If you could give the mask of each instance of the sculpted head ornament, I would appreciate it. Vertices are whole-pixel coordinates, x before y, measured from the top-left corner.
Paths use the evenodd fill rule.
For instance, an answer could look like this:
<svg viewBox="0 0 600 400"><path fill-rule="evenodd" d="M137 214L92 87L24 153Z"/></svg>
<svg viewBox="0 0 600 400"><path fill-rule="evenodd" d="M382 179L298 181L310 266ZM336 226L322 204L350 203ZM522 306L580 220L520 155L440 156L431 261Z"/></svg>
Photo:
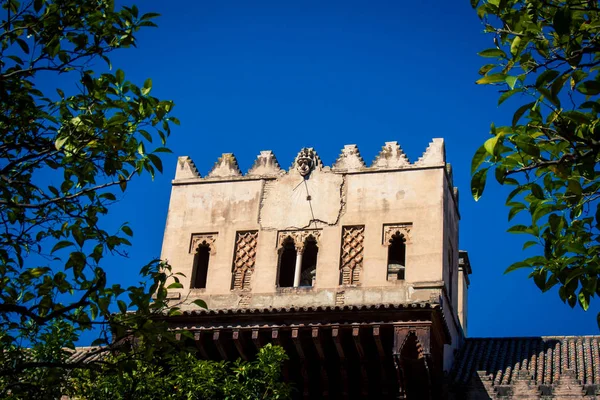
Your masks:
<svg viewBox="0 0 600 400"><path fill-rule="evenodd" d="M299 172L302 176L306 176L310 173L314 166L314 151L309 148L303 148L300 152L297 158L296 163L296 167Z"/></svg>

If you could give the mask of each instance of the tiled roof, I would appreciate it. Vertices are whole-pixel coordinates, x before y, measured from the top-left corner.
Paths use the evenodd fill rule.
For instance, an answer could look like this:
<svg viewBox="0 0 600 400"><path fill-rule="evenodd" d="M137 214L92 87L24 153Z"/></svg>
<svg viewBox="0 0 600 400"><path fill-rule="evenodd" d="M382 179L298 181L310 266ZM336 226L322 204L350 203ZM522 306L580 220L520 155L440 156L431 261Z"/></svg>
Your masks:
<svg viewBox="0 0 600 400"><path fill-rule="evenodd" d="M79 362L88 363L100 360L106 357L109 352L108 350L98 346L90 346L88 347L76 347L75 350L67 350L72 352L68 358L66 363L77 363Z"/></svg>
<svg viewBox="0 0 600 400"><path fill-rule="evenodd" d="M512 385L518 377L526 377L538 385L552 385L557 384L561 376L572 376L584 385L600 384L600 336L547 336L543 337L501 338L471 338L466 340L462 349L455 361L452 375L453 385L467 385L472 378L477 375L484 376L494 386Z"/></svg>
<svg viewBox="0 0 600 400"><path fill-rule="evenodd" d="M322 306L300 306L280 307L258 308L238 308L216 309L207 309L199 308L195 310L185 310L182 315L228 315L251 314L269 314L292 313L310 312L331 311L355 311L378 310L394 310L417 309L437 309L441 307L438 303L422 302L413 302L411 303L387 304L361 305Z"/></svg>

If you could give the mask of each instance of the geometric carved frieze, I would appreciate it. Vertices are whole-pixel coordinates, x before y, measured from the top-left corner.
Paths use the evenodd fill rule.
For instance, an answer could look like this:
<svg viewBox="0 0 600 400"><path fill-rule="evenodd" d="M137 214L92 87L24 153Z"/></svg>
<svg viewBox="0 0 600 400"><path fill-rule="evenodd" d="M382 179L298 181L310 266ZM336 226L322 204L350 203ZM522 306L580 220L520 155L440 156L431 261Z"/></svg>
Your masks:
<svg viewBox="0 0 600 400"><path fill-rule="evenodd" d="M343 227L342 236L341 263L340 267L341 279L341 284L346 285L355 284L360 284L360 275L362 270L363 262L364 238L364 226L350 226L348 227Z"/></svg>
<svg viewBox="0 0 600 400"><path fill-rule="evenodd" d="M195 253L200 246L205 246L209 248L210 255L216 255L216 246L215 244L217 236L217 233L206 233L204 234L192 234L190 249L190 253Z"/></svg>
<svg viewBox="0 0 600 400"><path fill-rule="evenodd" d="M399 235L403 237L406 243L411 243L411 237L412 223L404 223L400 224L392 224L384 225L383 234L383 246L389 246L392 241L393 237Z"/></svg>
<svg viewBox="0 0 600 400"><path fill-rule="evenodd" d="M237 232L236 234L235 251L233 269L233 280L232 289L250 290L251 277L255 266L257 247L258 231L249 231L245 232Z"/></svg>
<svg viewBox="0 0 600 400"><path fill-rule="evenodd" d="M315 241L318 247L321 233L321 230L311 229L309 230L299 230L279 231L278 234L278 241L277 239L278 248L282 248L289 239L293 241L297 251L302 252L304 248L305 243L307 239L311 238Z"/></svg>

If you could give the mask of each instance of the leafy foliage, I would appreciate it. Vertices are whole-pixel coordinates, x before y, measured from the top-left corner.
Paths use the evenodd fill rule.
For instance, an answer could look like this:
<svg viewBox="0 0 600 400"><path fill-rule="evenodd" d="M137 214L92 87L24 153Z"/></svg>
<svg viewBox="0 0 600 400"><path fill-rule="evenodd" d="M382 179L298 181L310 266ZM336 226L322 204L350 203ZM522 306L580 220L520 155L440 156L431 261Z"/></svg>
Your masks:
<svg viewBox="0 0 600 400"><path fill-rule="evenodd" d="M519 102L510 126L491 127L492 136L477 150L472 163L472 194L476 200L482 195L489 171L500 184L515 186L507 199L510 220L523 211L529 214L524 223L511 226L509 232L529 235L531 239L524 244L524 249L535 245L539 250L538 255L519 261L508 268L507 272L520 268L532 268L530 276L543 292L557 285L560 298L572 307L578 304L587 311L591 298L600 293L598 282L600 270L600 122L598 118L600 86L600 10L598 2L584 0L487 0L481 3L475 0L471 2L485 26L485 31L492 35L495 46L478 54L491 60L480 69L481 78L476 83L497 85L500 89L499 105L511 97L512 104Z"/></svg>
<svg viewBox="0 0 600 400"><path fill-rule="evenodd" d="M102 225L110 207L135 175L162 173L160 153L169 151L164 146L172 125L179 122L169 114L174 103L151 96L152 82L149 78L140 88L128 80L122 70L96 73L89 66L106 63L110 67L109 55L115 50L135 46L135 35L141 27L154 26L155 13L140 15L136 6L115 9L113 0L35 0L29 1L5 0L0 3L0 265L0 398L9 393L30 398L51 398L68 371L89 366L89 360L70 361L68 348L73 348L82 333L98 325L101 335L95 343L110 346L128 336L139 337L150 344L165 327L149 318L153 313L162 313L167 309L165 283L170 276L170 267L155 260L142 268L142 283L128 288L108 284L103 264L107 255L122 255L134 231L126 224L110 232ZM111 307L117 303L120 313L111 318ZM58 82L66 82L62 88L47 89ZM166 339L156 346L166 346L170 341Z"/></svg>
<svg viewBox="0 0 600 400"><path fill-rule="evenodd" d="M128 361L129 367L122 373L109 368L94 370L80 370L71 376L68 384L71 397L76 398L101 400L138 399L142 400L161 399L183 400L210 399L252 400L257 399L290 399L290 387L282 382L281 367L287 357L282 348L268 344L260 350L255 361L247 362L239 359L233 363L198 360L192 353L184 352L174 353L166 357L157 355L150 362L146 359L132 359L130 354L120 354L113 357Z"/></svg>

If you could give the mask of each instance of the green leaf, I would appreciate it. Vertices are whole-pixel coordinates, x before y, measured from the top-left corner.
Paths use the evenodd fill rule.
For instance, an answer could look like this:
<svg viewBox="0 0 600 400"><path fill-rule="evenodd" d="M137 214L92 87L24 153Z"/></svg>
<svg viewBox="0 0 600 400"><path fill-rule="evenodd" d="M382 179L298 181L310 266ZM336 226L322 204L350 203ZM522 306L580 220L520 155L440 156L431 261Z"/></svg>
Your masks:
<svg viewBox="0 0 600 400"><path fill-rule="evenodd" d="M152 162L155 167L162 173L163 171L162 162L159 157L153 154L148 154L147 156Z"/></svg>
<svg viewBox="0 0 600 400"><path fill-rule="evenodd" d="M542 188L537 184L533 183L531 186L531 190L533 195L537 198L541 200L544 200L545 198L544 192Z"/></svg>
<svg viewBox="0 0 600 400"><path fill-rule="evenodd" d="M560 75L560 72L552 69L548 69L540 74L536 80L535 84L536 88L539 88L544 87L550 82Z"/></svg>
<svg viewBox="0 0 600 400"><path fill-rule="evenodd" d="M49 272L50 270L50 268L46 267L36 267L38 268L34 268L30 269L27 271L32 278L36 278L41 276Z"/></svg>
<svg viewBox="0 0 600 400"><path fill-rule="evenodd" d="M513 202L515 203L511 203L511 208L508 215L508 221L510 221L521 211L527 209L527 208L523 203Z"/></svg>
<svg viewBox="0 0 600 400"><path fill-rule="evenodd" d="M519 261L510 265L504 272L504 274L506 274L514 271L518 269L527 268L531 268L531 265L528 263L524 261Z"/></svg>
<svg viewBox="0 0 600 400"><path fill-rule="evenodd" d="M477 84L487 84L494 83L505 82L507 75L502 73L496 73L494 74L487 75L474 82Z"/></svg>
<svg viewBox="0 0 600 400"><path fill-rule="evenodd" d="M505 52L502 50L495 48L490 48L492 49L487 49L483 51L478 53L478 55L483 57L490 58L508 58Z"/></svg>
<svg viewBox="0 0 600 400"><path fill-rule="evenodd" d="M522 93L524 89L520 88L516 88L518 89L514 89L506 91L500 96L498 102L498 106L502 104L502 103L513 95L517 93Z"/></svg>
<svg viewBox="0 0 600 400"><path fill-rule="evenodd" d="M521 41L521 37L519 36L515 36L512 42L510 49L511 54L514 56L515 56L518 54Z"/></svg>
<svg viewBox="0 0 600 400"><path fill-rule="evenodd" d="M507 76L505 80L506 84L507 83L511 90L514 89L516 83L518 79L516 76Z"/></svg>
<svg viewBox="0 0 600 400"><path fill-rule="evenodd" d="M482 164L488 156L487 150L486 150L485 146L480 146L474 155L472 160L471 167L471 174L474 174L475 172ZM600 219L599 222L600 224Z"/></svg>
<svg viewBox="0 0 600 400"><path fill-rule="evenodd" d="M519 108L515 113L512 120L512 127L516 127L520 119L526 111L530 110L536 103L535 102L531 102L524 105L520 107Z"/></svg>
<svg viewBox="0 0 600 400"><path fill-rule="evenodd" d="M587 311L589 307L590 295L582 291L580 291L578 295L578 299L581 306L584 311Z"/></svg>
<svg viewBox="0 0 600 400"><path fill-rule="evenodd" d="M131 228L129 226L125 225L120 229L124 232L124 233L131 237L133 236L133 232Z"/></svg>
<svg viewBox="0 0 600 400"><path fill-rule="evenodd" d="M83 246L84 243L86 239L85 238L82 231L81 230L78 226L74 226L71 231L72 235L76 242L80 247Z"/></svg>
<svg viewBox="0 0 600 400"><path fill-rule="evenodd" d="M23 39L19 38L15 38L15 40L20 47L24 53L29 54L30 50L28 45Z"/></svg>
<svg viewBox="0 0 600 400"><path fill-rule="evenodd" d="M51 253L53 253L58 250L71 246L75 246L73 245L75 244L69 241L60 241L52 248Z"/></svg>
<svg viewBox="0 0 600 400"><path fill-rule="evenodd" d="M596 95L600 93L600 82L594 81L585 81L583 82L577 86L577 90L581 93L585 95Z"/></svg>
<svg viewBox="0 0 600 400"><path fill-rule="evenodd" d="M551 95L556 98L559 94L565 83L569 78L570 77L570 73L565 73L559 77L552 83L550 91Z"/></svg>
<svg viewBox="0 0 600 400"><path fill-rule="evenodd" d="M192 301L192 304L194 304L201 308L208 309L206 302L200 299L199 299Z"/></svg>
<svg viewBox="0 0 600 400"><path fill-rule="evenodd" d="M571 17L571 13L570 9L566 6L560 5L562 6L558 6L557 10L554 16L552 24L555 30L558 35L566 35L570 33Z"/></svg>
<svg viewBox="0 0 600 400"><path fill-rule="evenodd" d="M529 227L524 225L517 225L510 227L507 231L507 232L512 233L529 233Z"/></svg>
<svg viewBox="0 0 600 400"><path fill-rule="evenodd" d="M180 283L178 282L174 282L167 286L167 289L182 289L183 287L184 286Z"/></svg>
<svg viewBox="0 0 600 400"><path fill-rule="evenodd" d="M471 182L471 192L473 197L475 201L478 201L481 197L485 188L485 186L488 170L490 168L483 168L473 175Z"/></svg>
<svg viewBox="0 0 600 400"><path fill-rule="evenodd" d="M59 150L63 147L66 142L68 138L67 136L62 136L57 139L55 143L55 147L58 151Z"/></svg>
<svg viewBox="0 0 600 400"><path fill-rule="evenodd" d="M147 89L151 89L152 87L152 79L148 78L149 79L146 79L144 83L143 88Z"/></svg>
<svg viewBox="0 0 600 400"><path fill-rule="evenodd" d="M536 241L528 241L523 245L522 250L526 250L528 248L532 246L540 244Z"/></svg>
<svg viewBox="0 0 600 400"><path fill-rule="evenodd" d="M480 68L478 72L480 75L484 75L488 73L488 72L493 69L498 65L494 64L486 64Z"/></svg>
<svg viewBox="0 0 600 400"><path fill-rule="evenodd" d="M499 140L501 136L499 135L493 137L489 139L484 143L484 147L487 153L491 155L496 155L497 151L497 145Z"/></svg>
<svg viewBox="0 0 600 400"><path fill-rule="evenodd" d="M115 74L117 83L118 85L122 85L124 81L124 71L120 69L118 69Z"/></svg>
<svg viewBox="0 0 600 400"><path fill-rule="evenodd" d="M123 300L119 300L117 301L120 312L124 314L127 312L127 305Z"/></svg>
<svg viewBox="0 0 600 400"><path fill-rule="evenodd" d="M539 289L543 291L544 291L546 286L547 270L543 269L538 269L533 271L531 275L533 278L534 282Z"/></svg>

